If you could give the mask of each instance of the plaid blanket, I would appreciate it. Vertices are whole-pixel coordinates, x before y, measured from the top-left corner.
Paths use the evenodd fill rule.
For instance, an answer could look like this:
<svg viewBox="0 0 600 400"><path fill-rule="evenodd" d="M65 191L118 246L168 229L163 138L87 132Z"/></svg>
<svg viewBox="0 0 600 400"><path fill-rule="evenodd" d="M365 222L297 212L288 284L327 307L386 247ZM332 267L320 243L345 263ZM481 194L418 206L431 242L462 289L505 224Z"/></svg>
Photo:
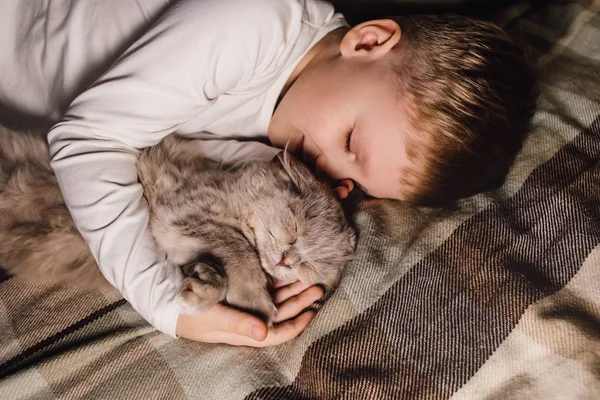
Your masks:
<svg viewBox="0 0 600 400"><path fill-rule="evenodd" d="M564 3L531 11L510 23L509 30L527 42L542 68L541 95L532 133L502 189L462 201L454 211L410 209L397 202L376 200L362 201L354 218L360 231L357 259L348 267L338 290L299 338L276 348L255 349L203 344L169 338L146 324L116 292L88 292L26 283L0 272L0 399L88 398L93 399L292 399L337 398L375 399L398 398L600 398L600 0Z"/></svg>

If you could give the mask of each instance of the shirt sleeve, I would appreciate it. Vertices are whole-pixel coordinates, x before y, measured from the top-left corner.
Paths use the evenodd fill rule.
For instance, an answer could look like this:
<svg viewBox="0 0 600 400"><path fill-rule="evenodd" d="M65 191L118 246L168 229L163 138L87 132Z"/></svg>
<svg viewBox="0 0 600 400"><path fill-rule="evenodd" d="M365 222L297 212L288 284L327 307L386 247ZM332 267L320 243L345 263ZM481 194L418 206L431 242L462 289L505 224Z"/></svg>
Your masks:
<svg viewBox="0 0 600 400"><path fill-rule="evenodd" d="M137 174L135 165L140 148L154 145L184 122L201 116L204 109L221 94L249 80L257 63L261 62L257 40L269 44L269 32L256 19L268 18L270 8L268 0L189 0L177 2L90 88L75 99L61 122L54 126L48 134L52 167L76 225L89 246L103 274L145 319L161 331L174 337L179 308L177 293L182 279L181 272L168 269L163 256L158 253L148 228L149 212Z"/></svg>

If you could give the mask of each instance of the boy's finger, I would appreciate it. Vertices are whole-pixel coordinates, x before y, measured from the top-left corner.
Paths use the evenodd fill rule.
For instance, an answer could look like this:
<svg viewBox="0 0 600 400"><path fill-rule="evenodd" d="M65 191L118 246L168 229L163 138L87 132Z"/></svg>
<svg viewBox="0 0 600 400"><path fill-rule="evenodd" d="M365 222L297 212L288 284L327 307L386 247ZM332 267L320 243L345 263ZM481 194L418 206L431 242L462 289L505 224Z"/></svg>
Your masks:
<svg viewBox="0 0 600 400"><path fill-rule="evenodd" d="M344 180L338 182L336 188L334 189L335 193L338 198L338 199L342 200L348 197L349 193L354 189L354 183L352 180L348 179L344 179Z"/></svg>
<svg viewBox="0 0 600 400"><path fill-rule="evenodd" d="M227 332L238 335L246 336L255 340L260 341L265 339L267 334L267 328L265 323L259 318L253 315L217 303L216 305L205 311L197 315L190 315L180 314L177 324L177 332L178 336L194 340L202 340L203 334L213 331Z"/></svg>
<svg viewBox="0 0 600 400"><path fill-rule="evenodd" d="M270 328L265 340L259 342L251 339L246 336L238 335L228 332L223 332L213 331L203 333L198 340L209 343L222 343L237 346L264 347L279 345L297 337L307 326L315 315L315 311L307 311L293 320L288 321L275 327Z"/></svg>
<svg viewBox="0 0 600 400"><path fill-rule="evenodd" d="M227 344L235 346L242 346L263 347L259 345L264 342L255 341L246 336L236 334L228 332L211 331L203 333L199 336L198 341L206 343L212 343Z"/></svg>
<svg viewBox="0 0 600 400"><path fill-rule="evenodd" d="M274 327L270 328L267 336L265 340L261 342L261 346L269 346L278 345L288 341L296 337L305 330L305 329L316 314L314 311L307 311L292 320L287 321Z"/></svg>
<svg viewBox="0 0 600 400"><path fill-rule="evenodd" d="M347 188L348 192L351 192L354 188L354 181L353 181L349 179L344 179L337 185L339 186L343 186Z"/></svg>
<svg viewBox="0 0 600 400"><path fill-rule="evenodd" d="M349 194L349 192L347 188L343 186L337 186L334 190L336 196L339 200L343 200L347 198Z"/></svg>
<svg viewBox="0 0 600 400"><path fill-rule="evenodd" d="M311 286L300 281L298 281L283 287L279 288L276 292L274 298L274 303L277 305L283 302L291 297L297 295Z"/></svg>
<svg viewBox="0 0 600 400"><path fill-rule="evenodd" d="M227 332L234 334L246 336L260 342L265 339L267 334L267 328L264 322L259 318L248 313L243 312L230 307L225 306L221 304L217 304L207 311L214 313L214 320L216 323L211 326L212 330Z"/></svg>
<svg viewBox="0 0 600 400"><path fill-rule="evenodd" d="M291 282L283 280L276 280L273 285L274 290L275 289L278 289L283 287L292 284Z"/></svg>
<svg viewBox="0 0 600 400"><path fill-rule="evenodd" d="M302 312L305 309L310 306L316 301L323 297L324 294L323 289L317 286L311 286L311 287L303 291L298 295L290 297L278 306L278 312L275 319L276 323L287 320L296 316Z"/></svg>

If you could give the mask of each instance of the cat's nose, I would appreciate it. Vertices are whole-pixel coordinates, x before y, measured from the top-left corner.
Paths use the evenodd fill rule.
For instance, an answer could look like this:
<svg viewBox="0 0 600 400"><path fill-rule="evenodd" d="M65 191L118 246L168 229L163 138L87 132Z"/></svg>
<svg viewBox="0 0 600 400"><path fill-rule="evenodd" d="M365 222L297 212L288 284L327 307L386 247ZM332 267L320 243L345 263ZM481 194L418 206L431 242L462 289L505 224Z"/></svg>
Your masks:
<svg viewBox="0 0 600 400"><path fill-rule="evenodd" d="M277 265L280 266L291 267L292 263L290 259L288 257L284 256L282 258Z"/></svg>

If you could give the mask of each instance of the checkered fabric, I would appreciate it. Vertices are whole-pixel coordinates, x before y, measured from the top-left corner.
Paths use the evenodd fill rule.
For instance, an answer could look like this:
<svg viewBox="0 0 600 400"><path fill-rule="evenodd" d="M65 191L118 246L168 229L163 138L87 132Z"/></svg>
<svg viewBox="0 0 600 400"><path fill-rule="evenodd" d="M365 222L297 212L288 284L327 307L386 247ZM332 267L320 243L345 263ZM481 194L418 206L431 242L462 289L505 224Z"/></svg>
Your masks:
<svg viewBox="0 0 600 400"><path fill-rule="evenodd" d="M357 257L345 272L341 285L300 337L279 347L263 349L238 348L173 339L154 330L115 292L87 292L44 285L34 286L0 272L0 399L402 399L494 399L499 398L600 399L600 1L563 2L527 12L512 20L506 29L526 42L541 68L539 108L534 117L533 129L503 188L462 201L454 211L410 209L394 201L362 200L354 217L360 232Z"/></svg>

